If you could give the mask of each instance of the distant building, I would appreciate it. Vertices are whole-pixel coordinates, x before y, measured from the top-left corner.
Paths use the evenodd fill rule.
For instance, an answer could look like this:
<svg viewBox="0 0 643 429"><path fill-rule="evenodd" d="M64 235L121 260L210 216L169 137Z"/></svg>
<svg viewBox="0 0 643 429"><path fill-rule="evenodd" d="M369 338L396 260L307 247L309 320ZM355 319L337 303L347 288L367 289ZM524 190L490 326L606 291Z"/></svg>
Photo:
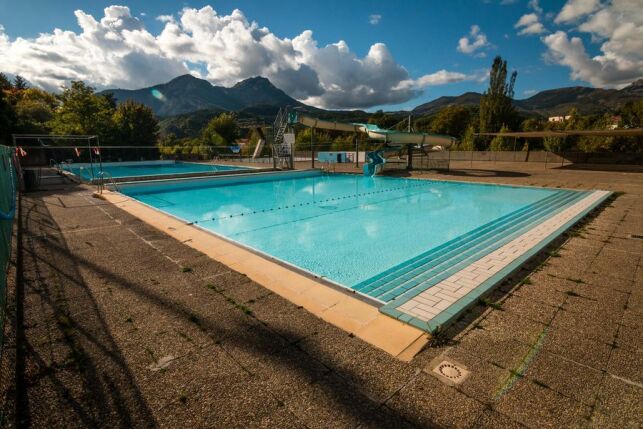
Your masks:
<svg viewBox="0 0 643 429"><path fill-rule="evenodd" d="M562 122L570 119L571 117L571 115L568 115L564 116L556 116L548 117L548 122Z"/></svg>

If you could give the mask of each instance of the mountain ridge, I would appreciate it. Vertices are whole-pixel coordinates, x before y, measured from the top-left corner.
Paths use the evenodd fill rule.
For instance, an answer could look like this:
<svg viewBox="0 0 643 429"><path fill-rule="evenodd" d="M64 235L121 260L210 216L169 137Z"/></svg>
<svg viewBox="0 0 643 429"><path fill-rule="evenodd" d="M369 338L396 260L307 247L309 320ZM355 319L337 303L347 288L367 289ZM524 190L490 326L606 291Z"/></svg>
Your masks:
<svg viewBox="0 0 643 429"><path fill-rule="evenodd" d="M149 105L157 116L168 117L206 110L237 111L262 111L268 116L281 107L286 106L297 107L310 112L326 116L348 117L356 113L361 116L362 111L330 111L306 105L294 99L275 86L265 77L257 76L240 81L232 87L217 86L189 74L177 77L165 83L135 90L115 89L107 89L100 93L111 93L119 103L130 99ZM614 111L628 101L643 98L643 78L620 90L586 87L581 86L558 88L541 91L525 99L514 100L514 105L519 112L528 115L550 116L565 115L570 109L575 108L582 114L593 114ZM433 115L449 105L470 106L478 105L482 94L475 92L467 92L457 96L443 96L429 102L421 104L408 112L417 116Z"/></svg>
<svg viewBox="0 0 643 429"><path fill-rule="evenodd" d="M541 91L525 99L513 100L513 104L519 112L530 115L551 116L565 115L571 108L576 108L580 114L591 114L600 113L616 109L629 101L643 98L643 78L619 90L587 87L579 86L558 88ZM415 107L411 112L417 115L429 115L437 113L440 109L452 105L466 106L479 104L482 94L474 92L468 92L458 96L444 96Z"/></svg>
<svg viewBox="0 0 643 429"><path fill-rule="evenodd" d="M302 104L274 86L268 79L260 76L252 77L244 80L229 88L210 84L207 80L200 79L189 74L185 74L177 77L165 83L135 90L117 89L107 89L100 93L111 93L119 103L130 99L148 105L159 116L173 116L205 109L214 109L236 111L255 106L266 105L282 105L298 106Z"/></svg>

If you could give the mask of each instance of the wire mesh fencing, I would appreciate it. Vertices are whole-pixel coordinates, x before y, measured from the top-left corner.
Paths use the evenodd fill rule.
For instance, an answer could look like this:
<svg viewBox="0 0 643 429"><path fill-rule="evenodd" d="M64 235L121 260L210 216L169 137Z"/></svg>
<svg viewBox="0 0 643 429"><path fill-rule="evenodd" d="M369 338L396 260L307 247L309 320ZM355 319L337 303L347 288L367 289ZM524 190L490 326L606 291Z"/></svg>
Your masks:
<svg viewBox="0 0 643 429"><path fill-rule="evenodd" d="M0 350L3 343L3 339L5 312L7 281L7 272L10 258L12 233L16 210L17 176L14 163L15 161L15 153L14 149L6 146L0 146Z"/></svg>

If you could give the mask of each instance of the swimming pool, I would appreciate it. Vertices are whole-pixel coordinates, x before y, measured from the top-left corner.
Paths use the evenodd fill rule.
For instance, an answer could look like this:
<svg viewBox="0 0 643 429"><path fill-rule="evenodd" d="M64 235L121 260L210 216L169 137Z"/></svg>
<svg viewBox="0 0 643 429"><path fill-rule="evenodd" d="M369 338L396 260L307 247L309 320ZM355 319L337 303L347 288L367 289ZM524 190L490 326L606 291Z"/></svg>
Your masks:
<svg viewBox="0 0 643 429"><path fill-rule="evenodd" d="M551 219L556 220L558 230L566 225L556 217L575 214L570 210L593 193L581 191L383 177L331 174L310 171L295 173L259 174L222 180L217 178L127 185L121 192L143 203L359 294L382 307L395 317L403 317L400 307L431 288L441 289L440 282L541 226ZM404 321L429 320L413 316ZM529 243L530 248L539 243L533 238ZM595 197L597 203L605 196Z"/></svg>
<svg viewBox="0 0 643 429"><path fill-rule="evenodd" d="M202 173L209 173L224 172L244 170L252 170L248 167L224 165L168 160L161 161L108 162L102 163L102 170L108 173L114 179L143 177L154 176L169 176ZM97 163L91 164L87 163L59 164L59 168L72 174L80 178L85 181L90 181L98 176L98 174L101 170L101 165Z"/></svg>

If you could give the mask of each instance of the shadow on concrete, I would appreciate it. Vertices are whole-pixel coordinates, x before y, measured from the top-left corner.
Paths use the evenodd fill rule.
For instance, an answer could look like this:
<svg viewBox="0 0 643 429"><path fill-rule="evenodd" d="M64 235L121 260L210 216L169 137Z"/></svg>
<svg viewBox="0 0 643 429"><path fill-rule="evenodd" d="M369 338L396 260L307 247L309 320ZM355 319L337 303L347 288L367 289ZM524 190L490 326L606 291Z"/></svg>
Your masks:
<svg viewBox="0 0 643 429"><path fill-rule="evenodd" d="M276 340L285 341L287 347L296 347L302 336L287 329L275 329L230 304L228 310L236 316L222 320L211 314L201 314L161 292L129 280L94 261L71 252L62 238L57 242L49 240L45 243L29 242L22 244L20 251L25 258L25 265L32 264L36 277L44 271L54 272L56 276L47 276L47 282L39 282L39 290L33 290L51 308L56 319L56 335L61 337L68 352L77 362L64 369L80 378L83 391L82 400L72 398L63 380L57 378L57 368L48 369L42 357L35 351L28 334L24 338L23 364L31 362L44 366L38 374L32 375L22 371L17 378L22 396L18 401L24 409L19 412L18 426L28 426L30 414L38 412L38 403L30 404L29 388L41 378L47 379L53 386L61 404L59 413L71 413L87 426L129 427L134 426L156 426L155 419L140 391L132 373L117 346L95 300L80 273L80 269L88 271L120 288L136 294L151 306L159 307L163 312L194 322L194 316L198 317L200 328L218 342L222 339L238 348L255 355L274 355ZM284 371L295 373L300 380L315 380L332 398L334 407L360 421L374 421L377 427L427 426L418 417L401 414L383 405L384 401L373 400L352 383L338 383L337 378L323 377L306 360L284 359L278 362ZM249 320L267 326L256 335L233 335L250 326ZM65 295L73 295L74 309L82 307L84 311L75 316ZM320 363L332 361L333 356L307 356ZM342 378L359 379L358 375L342 370ZM48 225L53 221L43 203L40 211L49 218ZM106 379L104 369L106 365L110 368L110 380ZM329 373L333 375L333 368L327 368Z"/></svg>
<svg viewBox="0 0 643 429"><path fill-rule="evenodd" d="M643 172L643 165L635 165L603 164L568 164L568 165L553 167L553 169L561 170L580 171L590 171L613 172L639 173Z"/></svg>
<svg viewBox="0 0 643 429"><path fill-rule="evenodd" d="M20 197L20 213L18 229L16 284L16 333L17 343L15 379L16 400L15 427L30 427L39 422L47 421L59 424L72 421L85 427L156 427L156 422L139 389L88 287L83 281L76 262L62 239L55 246L44 245L24 234L31 221L36 225L56 225L46 214L46 206L34 204L28 207L24 197ZM56 409L45 408L31 390L35 386L55 396ZM31 331L42 335L30 336Z"/></svg>

